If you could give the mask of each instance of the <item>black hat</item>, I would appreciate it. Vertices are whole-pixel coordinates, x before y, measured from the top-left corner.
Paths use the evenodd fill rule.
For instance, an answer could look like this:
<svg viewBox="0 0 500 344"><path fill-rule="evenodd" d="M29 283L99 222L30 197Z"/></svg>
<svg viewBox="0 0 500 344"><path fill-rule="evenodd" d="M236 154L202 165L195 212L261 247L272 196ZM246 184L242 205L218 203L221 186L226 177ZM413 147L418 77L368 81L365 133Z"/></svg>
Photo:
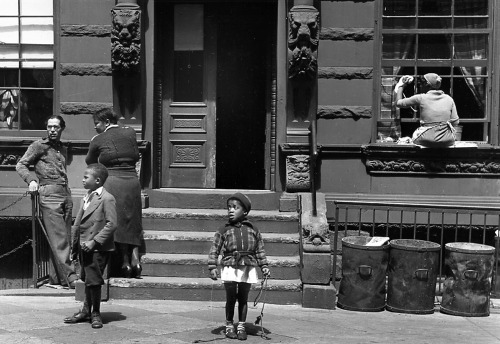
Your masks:
<svg viewBox="0 0 500 344"><path fill-rule="evenodd" d="M228 201L233 199L238 200L248 213L251 209L251 202L249 198L245 195L241 193L238 192L230 196L227 200Z"/></svg>

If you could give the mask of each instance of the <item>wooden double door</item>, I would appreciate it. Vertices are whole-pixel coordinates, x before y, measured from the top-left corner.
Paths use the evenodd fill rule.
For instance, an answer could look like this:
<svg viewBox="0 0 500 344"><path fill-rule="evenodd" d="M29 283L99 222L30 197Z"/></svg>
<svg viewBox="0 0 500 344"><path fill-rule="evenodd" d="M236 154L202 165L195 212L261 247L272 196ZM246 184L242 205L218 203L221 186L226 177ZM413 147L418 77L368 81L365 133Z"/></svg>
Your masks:
<svg viewBox="0 0 500 344"><path fill-rule="evenodd" d="M178 188L262 189L270 189L270 131L271 88L276 32L276 5L271 2L244 2L240 1L219 3L211 1L197 3L175 2L160 2L156 12L157 32L157 54L155 62L160 73L162 89L162 158L161 187Z"/></svg>

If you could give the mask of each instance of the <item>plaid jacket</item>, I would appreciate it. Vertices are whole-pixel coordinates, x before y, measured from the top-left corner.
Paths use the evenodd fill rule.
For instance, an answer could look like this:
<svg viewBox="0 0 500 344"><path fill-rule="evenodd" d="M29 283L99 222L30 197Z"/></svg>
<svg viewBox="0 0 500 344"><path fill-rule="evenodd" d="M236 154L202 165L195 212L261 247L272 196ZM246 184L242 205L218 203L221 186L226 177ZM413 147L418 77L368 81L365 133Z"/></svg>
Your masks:
<svg viewBox="0 0 500 344"><path fill-rule="evenodd" d="M258 266L262 269L268 265L264 248L264 245L260 231L246 219L241 222L234 224L228 223L217 231L214 237L208 260L209 270L216 269L219 254L224 254L221 261L223 266ZM249 252L246 254L242 254L238 260L237 252Z"/></svg>

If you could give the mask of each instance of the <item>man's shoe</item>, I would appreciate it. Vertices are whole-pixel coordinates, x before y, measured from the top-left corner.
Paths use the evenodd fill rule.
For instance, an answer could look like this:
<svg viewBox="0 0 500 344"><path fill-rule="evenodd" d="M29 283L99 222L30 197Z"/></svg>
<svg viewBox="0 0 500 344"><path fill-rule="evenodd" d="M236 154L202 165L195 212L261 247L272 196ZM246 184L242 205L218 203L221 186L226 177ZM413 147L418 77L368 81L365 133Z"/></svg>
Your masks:
<svg viewBox="0 0 500 344"><path fill-rule="evenodd" d="M92 328L98 329L96 328L102 328L103 326L103 325L100 313L94 312L92 312L91 317L91 324Z"/></svg>
<svg viewBox="0 0 500 344"><path fill-rule="evenodd" d="M68 286L69 289L75 289L76 284L76 280L74 280L70 282Z"/></svg>
<svg viewBox="0 0 500 344"><path fill-rule="evenodd" d="M231 339L235 339L237 338L237 334L235 332L234 328L228 327L226 327L225 331L225 335L226 337Z"/></svg>
<svg viewBox="0 0 500 344"><path fill-rule="evenodd" d="M247 334L245 329L239 329L237 333L237 336L238 340L247 340Z"/></svg>
<svg viewBox="0 0 500 344"><path fill-rule="evenodd" d="M82 310L80 310L71 316L64 319L64 323L73 324L83 322L88 322L90 319L89 313Z"/></svg>

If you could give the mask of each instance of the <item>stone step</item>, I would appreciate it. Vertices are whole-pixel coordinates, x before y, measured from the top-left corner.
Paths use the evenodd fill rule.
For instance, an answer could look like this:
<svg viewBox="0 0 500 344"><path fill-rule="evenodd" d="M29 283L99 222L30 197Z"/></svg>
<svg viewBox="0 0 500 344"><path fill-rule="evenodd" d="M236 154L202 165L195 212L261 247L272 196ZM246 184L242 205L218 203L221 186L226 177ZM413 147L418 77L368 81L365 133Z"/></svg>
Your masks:
<svg viewBox="0 0 500 344"><path fill-rule="evenodd" d="M190 232L168 231L154 231L148 230L144 232L144 238L145 252L149 253L190 254L208 254L214 236L214 232ZM299 234L262 233L265 248L267 255L282 256L295 256L299 254Z"/></svg>
<svg viewBox="0 0 500 344"><path fill-rule="evenodd" d="M141 257L141 263L143 268L142 275L147 276L166 277L170 276L175 277L188 277L205 278L209 276L208 265L208 254L173 254L147 253ZM268 256L267 258L273 279L286 280L300 278L300 260L299 256Z"/></svg>
<svg viewBox="0 0 500 344"><path fill-rule="evenodd" d="M220 279L214 282L209 278L160 277L145 276L140 279L111 278L109 282L109 298L114 299L154 299L177 300L204 301L225 301L226 297L224 287ZM281 280L269 279L264 294L260 300L267 303L276 304L301 304L302 298L302 284L300 279L290 280ZM261 283L253 285L249 296L249 302L252 302L257 296L261 286Z"/></svg>
<svg viewBox="0 0 500 344"><path fill-rule="evenodd" d="M176 188L165 188L161 189L152 189L146 190L150 207L164 208L205 209L225 209L227 198L236 192L241 192L247 195L252 200L252 210L275 210L279 209L281 192L277 192L266 190L245 190L223 189L198 189Z"/></svg>
<svg viewBox="0 0 500 344"><path fill-rule="evenodd" d="M147 208L142 211L142 222L144 230L193 231L203 231L214 232L227 221L227 211L224 209L191 209L169 208ZM273 233L298 233L298 214L295 212L287 212L256 210L252 210L249 214L248 219L258 227L262 232Z"/></svg>

